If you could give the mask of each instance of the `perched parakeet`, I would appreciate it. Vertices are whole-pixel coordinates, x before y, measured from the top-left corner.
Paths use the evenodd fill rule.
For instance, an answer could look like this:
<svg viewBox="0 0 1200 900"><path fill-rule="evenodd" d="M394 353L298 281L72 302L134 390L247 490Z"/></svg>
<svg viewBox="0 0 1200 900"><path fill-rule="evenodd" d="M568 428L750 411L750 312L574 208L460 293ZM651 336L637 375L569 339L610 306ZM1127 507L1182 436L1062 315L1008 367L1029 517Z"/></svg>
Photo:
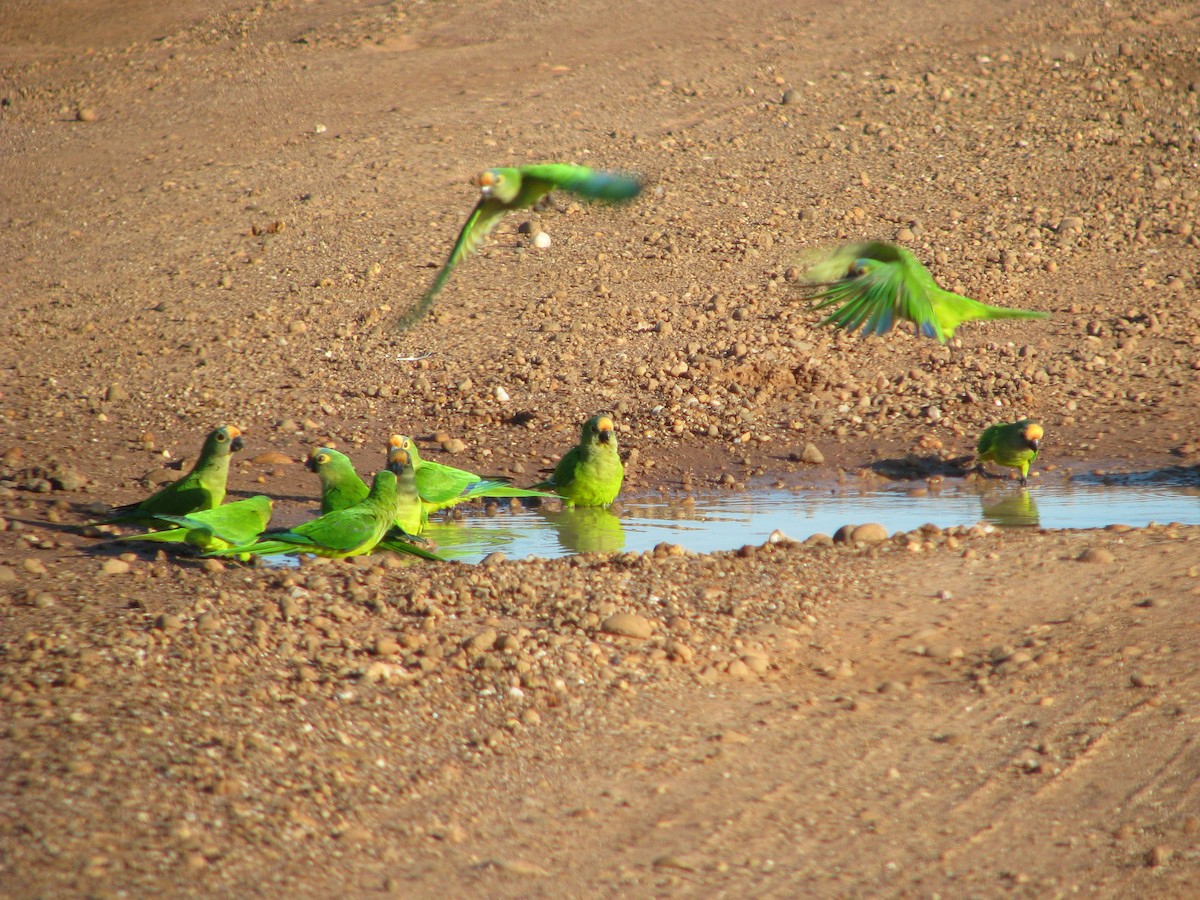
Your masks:
<svg viewBox="0 0 1200 900"><path fill-rule="evenodd" d="M547 497L555 496L539 490L514 487L505 481L493 478L485 479L474 473L436 462L422 459L415 443L410 437L403 435L393 435L390 439L390 446L408 451L416 472L416 487L423 503L425 520L433 512L470 500L482 498Z"/></svg>
<svg viewBox="0 0 1200 900"><path fill-rule="evenodd" d="M377 473L367 497L355 505L327 513L288 530L266 532L257 543L248 543L209 555L226 556L248 553L256 556L284 553L306 553L329 558L340 558L369 554L393 526L398 504L397 486L398 472L403 466L403 460L398 458L394 465L390 458L388 467Z"/></svg>
<svg viewBox="0 0 1200 900"><path fill-rule="evenodd" d="M618 202L631 200L639 194L642 186L639 179L615 172L594 170L582 166L567 164L540 164L517 167L487 169L471 181L480 188L480 198L464 225L448 258L432 284L415 307L400 320L399 328L409 327L423 317L459 262L474 252L507 212L531 207L554 189L566 190L591 200Z"/></svg>
<svg viewBox="0 0 1200 900"><path fill-rule="evenodd" d="M313 450L309 455L305 464L308 469L318 475L321 486L321 510L322 514L346 508L362 501L369 494L369 488L356 471L352 462L347 456L331 448L321 447Z"/></svg>
<svg viewBox="0 0 1200 900"><path fill-rule="evenodd" d="M1047 318L1047 313L991 306L939 288L926 268L906 249L886 242L874 241L841 246L810 267L806 275L811 299L817 301L815 308L838 307L819 324L830 324L852 331L861 328L864 334L882 335L891 330L898 320L906 320L915 324L920 333L944 343L951 339L957 327L966 321L1009 318L1030 319Z"/></svg>
<svg viewBox="0 0 1200 900"><path fill-rule="evenodd" d="M153 532L121 536L118 541L185 542L207 553L253 542L265 529L272 515L272 500L264 494L208 509L197 511L185 516L161 514L154 521L176 526Z"/></svg>
<svg viewBox="0 0 1200 900"><path fill-rule="evenodd" d="M623 482L624 468L619 455L614 423L608 415L600 414L588 419L583 425L579 444L567 451L556 467L551 478L535 486L553 491L570 504L585 507L609 506L616 498Z"/></svg>
<svg viewBox="0 0 1200 900"><path fill-rule="evenodd" d="M1040 449L1040 442L1044 434L1043 426L1031 419L1024 419L1015 423L991 425L980 436L977 448L979 471L983 472L983 463L989 460L999 465L1019 469L1021 486L1026 483L1030 466L1037 457Z"/></svg>
<svg viewBox="0 0 1200 900"><path fill-rule="evenodd" d="M321 447L312 450L305 465L319 476L321 484L321 510L323 514L353 506L367 496L369 489L358 474L351 460L343 454L330 448ZM379 547L417 555L436 560L441 558L429 550L414 546L403 538L418 539L424 524L423 507L415 486L414 473L410 458L401 457L397 448L389 448L389 460L394 452L397 477L397 514L394 522L395 530L380 541Z"/></svg>
<svg viewBox="0 0 1200 900"><path fill-rule="evenodd" d="M231 452L242 450L243 444L240 430L230 425L224 425L214 430L207 436L196 463L190 472L177 481L166 486L142 501L114 508L113 514L104 524L133 521L150 522L163 515L187 515L200 510L207 510L219 506L224 499Z"/></svg>

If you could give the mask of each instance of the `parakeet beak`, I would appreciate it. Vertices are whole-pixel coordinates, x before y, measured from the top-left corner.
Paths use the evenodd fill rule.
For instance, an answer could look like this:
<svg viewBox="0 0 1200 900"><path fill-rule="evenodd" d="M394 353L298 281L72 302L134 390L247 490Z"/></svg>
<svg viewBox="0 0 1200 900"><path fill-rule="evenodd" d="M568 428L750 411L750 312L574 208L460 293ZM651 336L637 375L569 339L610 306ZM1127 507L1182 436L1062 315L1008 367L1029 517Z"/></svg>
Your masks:
<svg viewBox="0 0 1200 900"><path fill-rule="evenodd" d="M475 177L473 181L480 189L481 194L486 198L490 197L498 181L496 174L490 170L486 170Z"/></svg>
<svg viewBox="0 0 1200 900"><path fill-rule="evenodd" d="M608 443L612 438L614 434L614 424L610 418L602 418L597 424L597 436L599 441L603 443Z"/></svg>
<svg viewBox="0 0 1200 900"><path fill-rule="evenodd" d="M1040 441L1044 435L1044 430L1042 426L1038 424L1030 424L1025 431L1025 438L1028 445L1033 451L1038 452L1040 445Z"/></svg>
<svg viewBox="0 0 1200 900"><path fill-rule="evenodd" d="M305 461L305 468L312 473L316 473L319 467L317 461L317 454L310 454Z"/></svg>
<svg viewBox="0 0 1200 900"><path fill-rule="evenodd" d="M399 447L393 447L388 454L388 467L393 473L398 474L405 468L411 465L411 457L407 451Z"/></svg>
<svg viewBox="0 0 1200 900"><path fill-rule="evenodd" d="M233 426L229 426L228 430L231 437L230 450L232 452L241 451L244 447L244 442L240 430Z"/></svg>

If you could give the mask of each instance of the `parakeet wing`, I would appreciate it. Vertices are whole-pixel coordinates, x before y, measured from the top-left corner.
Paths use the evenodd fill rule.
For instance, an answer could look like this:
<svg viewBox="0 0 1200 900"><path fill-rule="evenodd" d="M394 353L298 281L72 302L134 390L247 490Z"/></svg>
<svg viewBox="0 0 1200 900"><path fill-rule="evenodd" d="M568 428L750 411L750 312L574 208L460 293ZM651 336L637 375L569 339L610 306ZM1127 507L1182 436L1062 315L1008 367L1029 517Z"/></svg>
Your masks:
<svg viewBox="0 0 1200 900"><path fill-rule="evenodd" d="M522 179L536 179L555 189L566 190L589 199L611 202L627 201L637 196L643 187L638 179L621 173L609 171L597 171L583 166L551 163L524 166L520 168Z"/></svg>

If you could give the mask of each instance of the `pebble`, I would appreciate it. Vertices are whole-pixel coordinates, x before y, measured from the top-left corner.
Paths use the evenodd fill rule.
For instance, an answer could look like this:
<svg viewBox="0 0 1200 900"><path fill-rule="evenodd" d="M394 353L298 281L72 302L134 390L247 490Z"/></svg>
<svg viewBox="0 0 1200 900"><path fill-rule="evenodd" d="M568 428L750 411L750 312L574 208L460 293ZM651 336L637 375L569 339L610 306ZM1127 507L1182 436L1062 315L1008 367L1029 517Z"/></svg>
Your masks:
<svg viewBox="0 0 1200 900"><path fill-rule="evenodd" d="M183 628L183 623L181 617L175 614L166 613L158 616L155 621L155 627L166 632L173 632L178 631Z"/></svg>
<svg viewBox="0 0 1200 900"><path fill-rule="evenodd" d="M34 557L30 557L23 560L22 566L28 574L41 575L49 574L45 564L39 559Z"/></svg>
<svg viewBox="0 0 1200 900"><path fill-rule="evenodd" d="M76 111L76 120L80 122L89 123L97 121L98 116L95 110L89 107L83 107Z"/></svg>
<svg viewBox="0 0 1200 900"><path fill-rule="evenodd" d="M635 613L615 613L604 619L600 626L603 633L643 640L651 637L653 633L653 623L650 619Z"/></svg>
<svg viewBox="0 0 1200 900"><path fill-rule="evenodd" d="M544 231L541 231L534 235L532 242L533 246L538 249L545 249L550 247L552 243L552 239L548 233Z"/></svg>
<svg viewBox="0 0 1200 900"><path fill-rule="evenodd" d="M800 461L807 464L820 465L825 462L825 458L823 454L811 441L805 444L800 456Z"/></svg>
<svg viewBox="0 0 1200 900"><path fill-rule="evenodd" d="M787 106L797 105L801 102L802 96L800 92L794 89L789 89L782 94L781 101L782 105Z"/></svg>
<svg viewBox="0 0 1200 900"><path fill-rule="evenodd" d="M887 530L883 525L876 523L867 523L858 526L852 530L851 538L854 542L873 543L879 543L887 540L889 536Z"/></svg>
<svg viewBox="0 0 1200 900"><path fill-rule="evenodd" d="M106 575L118 575L127 574L131 568L130 563L121 559L108 559L103 562L101 568L102 573Z"/></svg>
<svg viewBox="0 0 1200 900"><path fill-rule="evenodd" d="M1168 865L1173 855L1172 849L1165 845L1160 844L1153 847L1146 853L1146 862L1148 866L1155 867L1160 867Z"/></svg>
<svg viewBox="0 0 1200 900"><path fill-rule="evenodd" d="M1115 562L1115 556L1108 550L1104 548L1087 548L1080 553L1076 558L1079 562L1103 564L1110 564Z"/></svg>

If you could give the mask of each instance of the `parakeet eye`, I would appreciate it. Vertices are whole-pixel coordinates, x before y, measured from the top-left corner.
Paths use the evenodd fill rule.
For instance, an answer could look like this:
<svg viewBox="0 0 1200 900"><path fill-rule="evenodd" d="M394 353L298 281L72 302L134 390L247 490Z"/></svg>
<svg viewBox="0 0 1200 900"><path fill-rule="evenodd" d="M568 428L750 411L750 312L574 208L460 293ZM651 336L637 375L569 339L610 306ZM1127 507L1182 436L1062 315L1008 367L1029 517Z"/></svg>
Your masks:
<svg viewBox="0 0 1200 900"><path fill-rule="evenodd" d="M218 432L217 437L218 442L223 442L228 440L228 435L224 432Z"/></svg>

